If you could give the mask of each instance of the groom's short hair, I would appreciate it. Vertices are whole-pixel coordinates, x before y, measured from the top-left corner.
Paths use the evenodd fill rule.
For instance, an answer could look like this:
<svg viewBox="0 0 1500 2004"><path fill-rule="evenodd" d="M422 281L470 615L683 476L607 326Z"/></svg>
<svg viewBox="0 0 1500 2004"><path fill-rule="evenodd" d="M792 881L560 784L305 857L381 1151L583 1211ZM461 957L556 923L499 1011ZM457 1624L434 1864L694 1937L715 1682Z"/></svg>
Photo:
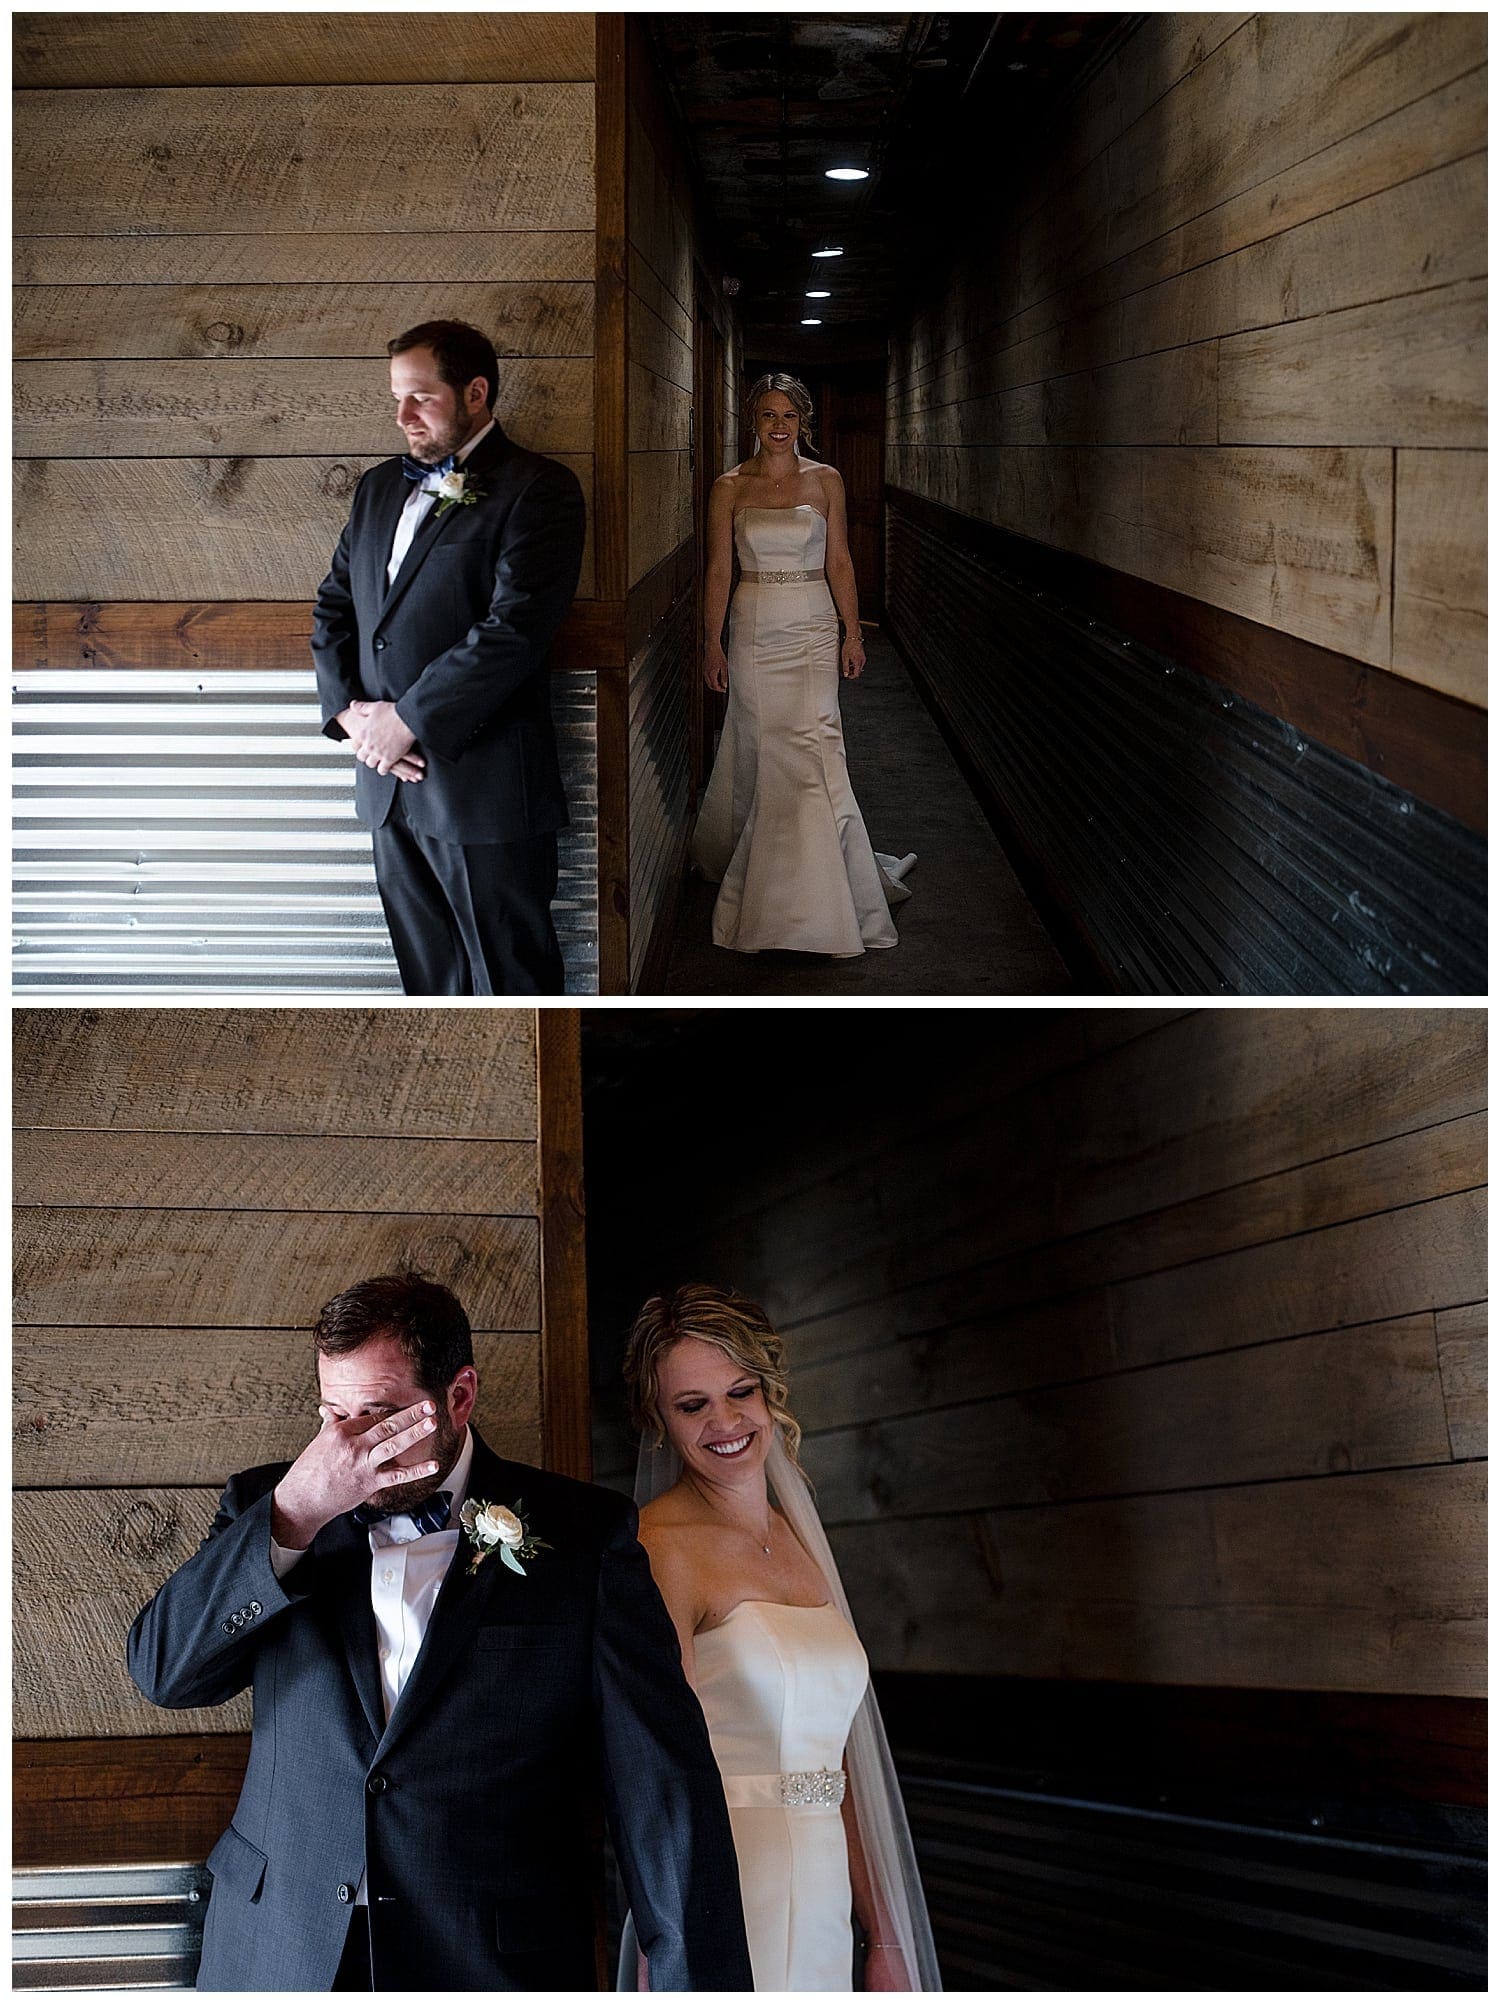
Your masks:
<svg viewBox="0 0 1500 2004"><path fill-rule="evenodd" d="M487 385L486 404L492 411L498 392L498 359L496 349L488 337L472 325L454 320L439 319L421 323L388 341L388 354L394 356L424 345L432 350L441 380L461 392L475 377L484 376Z"/></svg>
<svg viewBox="0 0 1500 2004"><path fill-rule="evenodd" d="M343 1356L382 1336L395 1338L411 1365L416 1382L427 1392L443 1392L461 1369L474 1363L470 1325L462 1305L449 1289L415 1269L363 1280L332 1299L321 1309L313 1334L317 1355Z"/></svg>

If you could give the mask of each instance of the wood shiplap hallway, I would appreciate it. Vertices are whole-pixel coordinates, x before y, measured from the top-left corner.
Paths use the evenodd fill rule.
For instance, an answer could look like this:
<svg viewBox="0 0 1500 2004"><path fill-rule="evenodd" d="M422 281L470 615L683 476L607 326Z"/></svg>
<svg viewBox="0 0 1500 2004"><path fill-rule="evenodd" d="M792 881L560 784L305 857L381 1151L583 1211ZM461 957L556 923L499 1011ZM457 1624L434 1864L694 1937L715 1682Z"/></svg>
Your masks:
<svg viewBox="0 0 1500 2004"><path fill-rule="evenodd" d="M1081 988L1175 996L1481 995L1487 952L1485 555L1487 44L1480 15L1259 13L841 18L826 35L774 30L775 17L662 17L650 33L689 161L722 240L747 387L763 369L789 369L812 398L814 447L844 478L862 604L875 607ZM632 969L639 992L986 995L1037 992L1023 911L974 875L968 843L924 822L950 785L887 717L878 655L875 686L848 692L853 784L878 848L921 853L896 951L850 964L731 959L709 947L706 888L685 898L672 955L663 950L687 816L688 704L643 703L633 712ZM864 195L830 209L812 79L848 113L871 171ZM698 395L696 435L738 458L714 399ZM778 175L759 183L745 148L769 144L779 101ZM836 261L814 280L805 259L820 240ZM945 199L970 182L990 192L978 208ZM678 356L676 398L693 378Z"/></svg>

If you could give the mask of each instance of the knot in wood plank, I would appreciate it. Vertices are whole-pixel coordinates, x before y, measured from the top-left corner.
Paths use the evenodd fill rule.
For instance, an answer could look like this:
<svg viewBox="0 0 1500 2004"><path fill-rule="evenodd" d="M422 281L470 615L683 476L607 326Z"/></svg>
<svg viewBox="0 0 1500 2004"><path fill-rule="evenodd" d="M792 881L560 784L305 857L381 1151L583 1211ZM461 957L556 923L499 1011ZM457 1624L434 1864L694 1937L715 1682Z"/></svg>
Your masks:
<svg viewBox="0 0 1500 2004"><path fill-rule="evenodd" d="M122 1558L129 1558L145 1564L173 1555L180 1546L181 1520L175 1504L156 1498L137 1497L104 1527L104 1539L110 1550Z"/></svg>

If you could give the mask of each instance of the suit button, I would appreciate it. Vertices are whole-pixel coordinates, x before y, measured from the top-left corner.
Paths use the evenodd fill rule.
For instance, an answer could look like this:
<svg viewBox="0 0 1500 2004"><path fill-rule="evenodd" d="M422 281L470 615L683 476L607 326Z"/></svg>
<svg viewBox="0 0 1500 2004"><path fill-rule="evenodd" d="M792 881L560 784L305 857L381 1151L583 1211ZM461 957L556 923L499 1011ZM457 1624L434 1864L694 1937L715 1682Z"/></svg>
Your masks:
<svg viewBox="0 0 1500 2004"><path fill-rule="evenodd" d="M349 1903L354 1896L355 1888L347 1883L341 1883L337 1889L337 1897L341 1903Z"/></svg>
<svg viewBox="0 0 1500 2004"><path fill-rule="evenodd" d="M252 1617L257 1616L263 1611L262 1604L257 1601L252 1601L249 1605L248 1611Z"/></svg>
<svg viewBox="0 0 1500 2004"><path fill-rule="evenodd" d="M381 1774L375 1774L368 1779L367 1786L368 1792L372 1795L379 1795L386 1791L388 1784L387 1777Z"/></svg>
<svg viewBox="0 0 1500 2004"><path fill-rule="evenodd" d="M387 640L383 637L377 637L373 644L375 651L383 651L387 645Z"/></svg>
<svg viewBox="0 0 1500 2004"><path fill-rule="evenodd" d="M232 1620L226 1620L221 1624L222 1632L226 1635L232 1635L234 1632L234 1624Z"/></svg>

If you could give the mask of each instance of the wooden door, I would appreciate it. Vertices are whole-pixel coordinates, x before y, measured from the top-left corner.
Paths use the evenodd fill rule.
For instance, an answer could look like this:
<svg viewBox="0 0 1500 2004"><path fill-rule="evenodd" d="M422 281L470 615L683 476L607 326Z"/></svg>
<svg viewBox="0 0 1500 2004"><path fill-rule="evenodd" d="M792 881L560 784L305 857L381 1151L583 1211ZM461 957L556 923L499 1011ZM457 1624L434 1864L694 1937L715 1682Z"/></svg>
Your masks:
<svg viewBox="0 0 1500 2004"><path fill-rule="evenodd" d="M850 545L863 618L879 619L883 603L884 384L877 371L864 368L829 376L820 387L819 452L835 466L844 480Z"/></svg>

